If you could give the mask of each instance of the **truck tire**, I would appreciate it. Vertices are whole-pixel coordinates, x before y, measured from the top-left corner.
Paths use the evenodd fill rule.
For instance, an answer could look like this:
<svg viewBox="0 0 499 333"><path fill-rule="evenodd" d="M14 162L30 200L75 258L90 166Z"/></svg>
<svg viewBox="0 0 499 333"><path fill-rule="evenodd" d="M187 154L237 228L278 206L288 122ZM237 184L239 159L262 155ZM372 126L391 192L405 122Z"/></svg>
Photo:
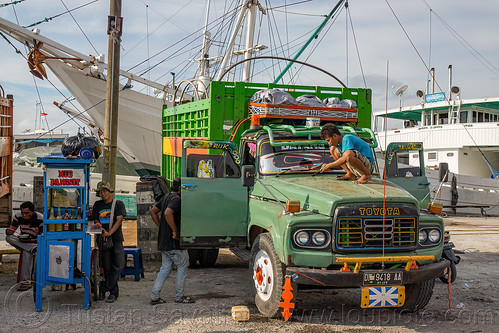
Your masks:
<svg viewBox="0 0 499 333"><path fill-rule="evenodd" d="M200 250L200 255L199 260L201 267L213 267L215 264L217 260L219 252L219 249L204 249Z"/></svg>
<svg viewBox="0 0 499 333"><path fill-rule="evenodd" d="M410 312L414 312L423 309L428 303L430 301L435 283L435 279L424 281L419 283L409 284L405 286L405 303L401 308Z"/></svg>
<svg viewBox="0 0 499 333"><path fill-rule="evenodd" d="M197 249L188 249L189 261L189 267L191 268L195 267L201 254L201 250Z"/></svg>
<svg viewBox="0 0 499 333"><path fill-rule="evenodd" d="M285 271L285 265L281 263L280 259L275 251L271 236L267 233L263 233L256 238L252 246L249 264L251 280L255 291L255 303L260 313L265 316L271 318L279 315L279 304L284 283Z"/></svg>
<svg viewBox="0 0 499 333"><path fill-rule="evenodd" d="M457 276L457 272L456 265L453 261L450 261L451 278L451 282L452 284L455 280ZM438 278L443 282L446 283L450 282L448 280L448 278L449 276L448 271L446 274Z"/></svg>

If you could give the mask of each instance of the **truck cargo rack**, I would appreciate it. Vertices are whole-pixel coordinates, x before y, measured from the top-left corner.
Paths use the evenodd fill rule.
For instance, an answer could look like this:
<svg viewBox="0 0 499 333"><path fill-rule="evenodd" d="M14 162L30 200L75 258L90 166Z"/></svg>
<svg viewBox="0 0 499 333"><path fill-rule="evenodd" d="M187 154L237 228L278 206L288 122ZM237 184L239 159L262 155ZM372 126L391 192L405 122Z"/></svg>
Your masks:
<svg viewBox="0 0 499 333"><path fill-rule="evenodd" d="M316 117L322 120L330 121L353 122L357 122L358 118L356 108L349 109L345 108L315 107L296 105L266 104L256 103L249 102L248 105L248 116L258 115L262 118L275 118L284 119L288 118L293 119L305 119L309 117Z"/></svg>
<svg viewBox="0 0 499 333"><path fill-rule="evenodd" d="M321 145L328 143L324 140L312 140L312 135L320 135L321 127L291 126L293 125L275 125L271 124L262 127L261 129L251 129L244 132L241 136L244 136L250 133L254 133L262 130L267 132L269 136L270 145L274 147L283 146ZM355 128L348 126L338 126L338 128L342 134L352 134L364 137L373 141L368 145L373 148L377 147L377 141L373 131L368 128ZM273 133L279 131L287 131L295 135L308 136L308 141L283 141L275 142Z"/></svg>

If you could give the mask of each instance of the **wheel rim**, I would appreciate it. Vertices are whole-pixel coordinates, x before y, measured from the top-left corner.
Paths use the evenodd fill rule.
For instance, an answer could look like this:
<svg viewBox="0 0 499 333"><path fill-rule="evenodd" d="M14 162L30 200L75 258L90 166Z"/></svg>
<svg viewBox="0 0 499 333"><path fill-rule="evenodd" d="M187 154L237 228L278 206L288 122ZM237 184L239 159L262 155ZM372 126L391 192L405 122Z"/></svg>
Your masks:
<svg viewBox="0 0 499 333"><path fill-rule="evenodd" d="M263 301L267 301L271 297L273 288L273 269L271 261L269 255L264 251L260 250L256 255L253 267L253 278L256 290L258 295Z"/></svg>

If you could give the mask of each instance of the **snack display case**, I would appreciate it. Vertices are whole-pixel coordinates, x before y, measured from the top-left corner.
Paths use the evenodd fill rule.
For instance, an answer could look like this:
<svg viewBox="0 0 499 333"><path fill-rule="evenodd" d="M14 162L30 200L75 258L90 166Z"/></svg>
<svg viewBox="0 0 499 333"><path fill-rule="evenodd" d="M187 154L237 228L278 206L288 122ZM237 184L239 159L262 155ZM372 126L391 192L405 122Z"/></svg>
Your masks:
<svg viewBox="0 0 499 333"><path fill-rule="evenodd" d="M84 308L89 308L90 302L91 252L91 236L86 232L88 216L89 180L89 167L94 161L93 159L71 158L73 159L64 158L61 154L37 159L44 164L44 197L43 234L38 236L37 242L36 279L34 286L36 311L42 311L43 290L47 285L64 284L81 284L84 288L84 297L83 304Z"/></svg>

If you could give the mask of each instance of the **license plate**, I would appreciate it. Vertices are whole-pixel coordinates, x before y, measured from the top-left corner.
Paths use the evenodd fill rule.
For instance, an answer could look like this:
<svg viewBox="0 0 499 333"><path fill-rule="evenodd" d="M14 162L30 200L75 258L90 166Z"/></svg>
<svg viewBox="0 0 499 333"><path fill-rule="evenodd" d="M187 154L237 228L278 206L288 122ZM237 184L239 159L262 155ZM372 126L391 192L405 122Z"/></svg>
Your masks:
<svg viewBox="0 0 499 333"><path fill-rule="evenodd" d="M385 272L371 271L365 271L364 274L363 285L401 285L403 281L403 272L389 272L383 271Z"/></svg>
<svg viewBox="0 0 499 333"><path fill-rule="evenodd" d="M405 286L377 286L375 287L368 287L362 288L362 292L361 307L364 308L391 307L399 307L403 305L405 301Z"/></svg>

